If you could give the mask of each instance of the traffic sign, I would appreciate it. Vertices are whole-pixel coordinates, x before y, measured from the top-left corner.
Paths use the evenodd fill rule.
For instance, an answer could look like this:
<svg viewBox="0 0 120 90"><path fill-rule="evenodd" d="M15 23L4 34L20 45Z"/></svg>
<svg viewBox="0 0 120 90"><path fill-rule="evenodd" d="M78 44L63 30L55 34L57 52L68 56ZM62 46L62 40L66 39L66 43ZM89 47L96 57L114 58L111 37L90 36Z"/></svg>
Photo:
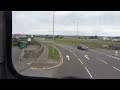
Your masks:
<svg viewBox="0 0 120 90"><path fill-rule="evenodd" d="M31 42L31 38L28 38L28 41Z"/></svg>

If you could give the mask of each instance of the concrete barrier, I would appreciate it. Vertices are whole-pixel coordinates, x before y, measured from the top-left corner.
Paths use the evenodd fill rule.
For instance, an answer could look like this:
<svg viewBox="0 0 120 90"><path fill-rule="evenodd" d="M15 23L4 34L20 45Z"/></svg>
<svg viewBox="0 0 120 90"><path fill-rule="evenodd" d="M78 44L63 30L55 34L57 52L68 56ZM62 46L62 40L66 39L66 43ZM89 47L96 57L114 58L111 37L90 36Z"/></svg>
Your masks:
<svg viewBox="0 0 120 90"><path fill-rule="evenodd" d="M24 50L24 54L23 58L34 58L39 56L39 53L40 55L43 50L43 47L41 46L39 47L35 50Z"/></svg>
<svg viewBox="0 0 120 90"><path fill-rule="evenodd" d="M38 49L32 50L28 50L24 49L20 56L20 61L25 61L25 62L29 61L33 61L34 60L38 57L40 56L44 49L44 48L41 44L40 47L36 48Z"/></svg>

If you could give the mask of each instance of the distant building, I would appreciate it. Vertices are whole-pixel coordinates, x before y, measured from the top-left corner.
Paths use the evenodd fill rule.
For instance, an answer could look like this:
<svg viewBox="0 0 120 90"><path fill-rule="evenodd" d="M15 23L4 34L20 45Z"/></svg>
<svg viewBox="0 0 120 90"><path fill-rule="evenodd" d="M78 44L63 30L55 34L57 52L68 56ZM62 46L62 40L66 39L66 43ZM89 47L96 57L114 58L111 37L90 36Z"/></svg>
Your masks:
<svg viewBox="0 0 120 90"><path fill-rule="evenodd" d="M112 41L120 41L120 37L113 37Z"/></svg>
<svg viewBox="0 0 120 90"><path fill-rule="evenodd" d="M113 38L111 37L103 37L103 40L111 40Z"/></svg>
<svg viewBox="0 0 120 90"><path fill-rule="evenodd" d="M113 38L114 37L104 36L98 36L98 39L103 40L112 40Z"/></svg>
<svg viewBox="0 0 120 90"><path fill-rule="evenodd" d="M116 37L104 36L99 36L98 39L105 40L109 40L116 41L120 41L120 37Z"/></svg>
<svg viewBox="0 0 120 90"><path fill-rule="evenodd" d="M26 38L28 36L21 34L15 34L11 37L14 38Z"/></svg>

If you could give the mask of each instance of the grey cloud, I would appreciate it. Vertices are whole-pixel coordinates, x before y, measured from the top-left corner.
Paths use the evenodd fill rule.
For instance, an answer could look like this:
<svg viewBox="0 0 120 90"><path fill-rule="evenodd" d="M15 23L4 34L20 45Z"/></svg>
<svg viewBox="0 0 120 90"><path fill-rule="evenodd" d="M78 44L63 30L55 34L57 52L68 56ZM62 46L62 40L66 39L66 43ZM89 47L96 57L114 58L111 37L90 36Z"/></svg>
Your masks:
<svg viewBox="0 0 120 90"><path fill-rule="evenodd" d="M79 26L79 33L80 35L85 34L96 35L94 34L102 35L104 34L109 35L107 34L111 35L115 34L119 35L120 31L119 28L120 30L120 12L110 12L86 11L76 12L78 11L69 12L71 11L64 12L66 11L62 12L56 11L55 14L55 33L58 34L76 34L76 24L78 20ZM13 12L13 33L23 33L21 32L28 33L37 33L37 32L41 34L45 33L50 34L48 33L52 34L52 19L53 19L52 15L53 15L52 11L36 12L37 11L29 12L30 11L26 12L25 11L19 12L19 11L17 12ZM106 34L106 31L107 33L109 29L110 33Z"/></svg>

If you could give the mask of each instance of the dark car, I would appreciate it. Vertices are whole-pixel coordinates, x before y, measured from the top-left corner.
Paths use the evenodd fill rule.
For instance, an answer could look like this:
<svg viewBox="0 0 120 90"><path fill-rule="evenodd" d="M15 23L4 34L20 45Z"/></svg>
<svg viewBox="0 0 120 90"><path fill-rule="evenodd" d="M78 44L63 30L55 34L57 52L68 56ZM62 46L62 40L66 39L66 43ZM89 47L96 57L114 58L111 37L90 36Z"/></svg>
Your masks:
<svg viewBox="0 0 120 90"><path fill-rule="evenodd" d="M78 46L77 45L77 49L82 50L88 50L88 47L82 44Z"/></svg>

